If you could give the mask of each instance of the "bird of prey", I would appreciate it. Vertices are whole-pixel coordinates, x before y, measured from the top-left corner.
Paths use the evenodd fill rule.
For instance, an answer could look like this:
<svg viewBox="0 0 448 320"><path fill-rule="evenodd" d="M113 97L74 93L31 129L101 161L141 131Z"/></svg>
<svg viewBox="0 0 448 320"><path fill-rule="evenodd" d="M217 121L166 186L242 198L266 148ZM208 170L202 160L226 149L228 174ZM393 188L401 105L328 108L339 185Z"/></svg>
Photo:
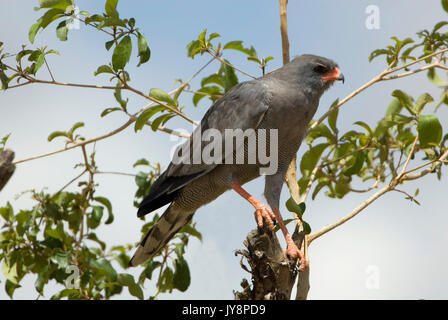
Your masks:
<svg viewBox="0 0 448 320"><path fill-rule="evenodd" d="M299 259L301 268L305 268L306 262L304 256L294 243L282 219L279 208L280 195L288 167L298 150L306 132L310 121L318 108L320 97L335 81L345 79L334 61L323 57L307 54L295 57L290 63L259 78L236 85L211 106L185 145L193 147L195 137L209 129L214 129L223 134L227 129L254 129L255 138L260 139L259 129L277 130L276 150L278 157L277 169L274 174L266 175L264 195L270 208L244 190L242 185L260 176L260 168L264 165L258 160L253 163L227 163L224 158L235 158L236 152L247 147L247 141L232 144L233 150L222 152L223 161L212 163L202 161L177 163L172 162L153 184L148 195L141 203L137 215L141 217L165 205L171 203L167 209L143 239L130 262L130 266L136 266L151 258L168 243L171 238L185 225L189 222L197 209L212 201L225 192L232 189L253 205L258 226L262 227L264 218L272 230L274 221L278 222L287 244L286 254L295 259ZM198 145L202 150L207 146L203 143ZM248 150L244 150L246 158ZM268 136L268 151L270 141Z"/></svg>

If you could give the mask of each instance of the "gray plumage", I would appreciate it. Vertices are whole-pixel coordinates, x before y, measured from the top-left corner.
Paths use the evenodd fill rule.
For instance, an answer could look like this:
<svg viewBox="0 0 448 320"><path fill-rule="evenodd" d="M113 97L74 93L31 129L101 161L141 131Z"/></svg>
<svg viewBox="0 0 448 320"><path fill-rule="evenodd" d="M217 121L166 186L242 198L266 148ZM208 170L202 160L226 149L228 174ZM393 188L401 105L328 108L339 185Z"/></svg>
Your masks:
<svg viewBox="0 0 448 320"><path fill-rule="evenodd" d="M337 69L337 64L328 59L312 55L301 55L282 67L260 78L238 84L211 106L204 116L200 125L185 143L193 147L193 140L196 133L213 127L224 135L224 129L278 129L278 169L275 174L266 176L264 194L270 208L278 208L281 191L288 166L299 148L309 123L317 109L321 95L326 91L335 80L343 80L342 74L338 79L325 80L321 78ZM255 164L178 164L171 163L168 167L152 186L149 194L140 205L138 216L142 216L166 204L171 203L164 213L142 241L130 263L131 266L139 265L152 257L186 224L190 221L195 211L200 207L212 201L231 188L232 183L244 184L260 176L260 168L262 164L257 161ZM239 145L234 144L234 149L227 154L223 153L223 162L226 157L235 157L238 149L245 147L244 143ZM208 145L202 141L201 150ZM182 156L192 158L192 154ZM258 132L254 136L258 140Z"/></svg>

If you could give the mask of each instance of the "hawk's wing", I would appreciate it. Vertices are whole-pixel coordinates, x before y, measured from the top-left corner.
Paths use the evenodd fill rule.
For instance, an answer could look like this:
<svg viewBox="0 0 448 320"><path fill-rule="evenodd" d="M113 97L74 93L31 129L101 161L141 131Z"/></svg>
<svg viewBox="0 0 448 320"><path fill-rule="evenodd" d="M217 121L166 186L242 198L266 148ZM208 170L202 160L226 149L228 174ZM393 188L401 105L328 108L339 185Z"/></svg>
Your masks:
<svg viewBox="0 0 448 320"><path fill-rule="evenodd" d="M190 153L181 156L176 163L171 162L167 169L157 180L151 188L149 195L142 202L138 212L138 216L142 216L172 201L178 190L199 177L206 174L215 168L217 164L207 164L202 162L198 164L193 164L193 156L195 152L194 148L198 146L201 152L196 154L202 155L203 148L209 143L193 143L193 140L200 136L199 130L201 134L208 129L217 129L223 138L222 144L224 150L224 143L225 129L241 129L244 131L248 129L256 129L260 123L269 107L268 102L269 97L267 84L259 80L247 81L235 86L220 99L211 106L204 116L199 127L198 126L189 139L179 148L184 149L189 146ZM243 146L233 143L233 150L225 150L222 154L222 159L221 163L225 163L225 158Z"/></svg>

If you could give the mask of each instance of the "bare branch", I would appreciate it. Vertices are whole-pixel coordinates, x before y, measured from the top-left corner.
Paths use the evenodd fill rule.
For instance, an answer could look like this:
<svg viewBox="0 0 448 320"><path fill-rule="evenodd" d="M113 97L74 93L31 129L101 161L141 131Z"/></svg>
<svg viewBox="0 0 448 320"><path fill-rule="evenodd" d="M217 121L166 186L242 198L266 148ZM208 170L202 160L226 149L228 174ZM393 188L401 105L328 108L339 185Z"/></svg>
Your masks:
<svg viewBox="0 0 448 320"><path fill-rule="evenodd" d="M211 49L207 49L207 52L211 55L216 59L230 67L235 70L253 79L255 79L257 78L253 76L236 67L228 62Z"/></svg>
<svg viewBox="0 0 448 320"><path fill-rule="evenodd" d="M380 197L391 190L393 188L389 185L387 185L373 195L363 202L351 212L342 218L331 224L324 227L318 231L310 234L309 237L309 243L341 225L354 217L358 214L368 206Z"/></svg>
<svg viewBox="0 0 448 320"><path fill-rule="evenodd" d="M130 119L120 127L106 134L93 138L80 142L74 144L59 150L19 160L12 164L17 164L37 159L46 157L70 150L78 147L99 141L105 139L114 135L122 131L128 127L137 120L137 115L152 106L155 102L150 102L144 107L134 115L130 115ZM180 137L187 138L190 136L167 128L159 126L158 130L167 133L179 136ZM169 92L170 95L174 94L190 83L200 72L196 72L188 81L184 83L173 91ZM213 59L209 61L202 67L198 70L200 71L204 70L206 66L210 64ZM108 87L94 86L96 88L105 89ZM117 87L110 87L115 90ZM152 124L148 121L149 125Z"/></svg>

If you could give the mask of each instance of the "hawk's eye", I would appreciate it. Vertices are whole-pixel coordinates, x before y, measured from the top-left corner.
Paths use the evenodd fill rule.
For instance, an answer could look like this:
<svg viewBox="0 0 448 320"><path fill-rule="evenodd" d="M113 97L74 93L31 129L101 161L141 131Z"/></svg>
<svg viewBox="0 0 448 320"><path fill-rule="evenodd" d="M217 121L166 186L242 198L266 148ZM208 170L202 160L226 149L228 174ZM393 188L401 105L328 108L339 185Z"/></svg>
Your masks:
<svg viewBox="0 0 448 320"><path fill-rule="evenodd" d="M324 74L328 72L328 68L326 66L319 64L315 66L313 70L317 73L322 74Z"/></svg>

